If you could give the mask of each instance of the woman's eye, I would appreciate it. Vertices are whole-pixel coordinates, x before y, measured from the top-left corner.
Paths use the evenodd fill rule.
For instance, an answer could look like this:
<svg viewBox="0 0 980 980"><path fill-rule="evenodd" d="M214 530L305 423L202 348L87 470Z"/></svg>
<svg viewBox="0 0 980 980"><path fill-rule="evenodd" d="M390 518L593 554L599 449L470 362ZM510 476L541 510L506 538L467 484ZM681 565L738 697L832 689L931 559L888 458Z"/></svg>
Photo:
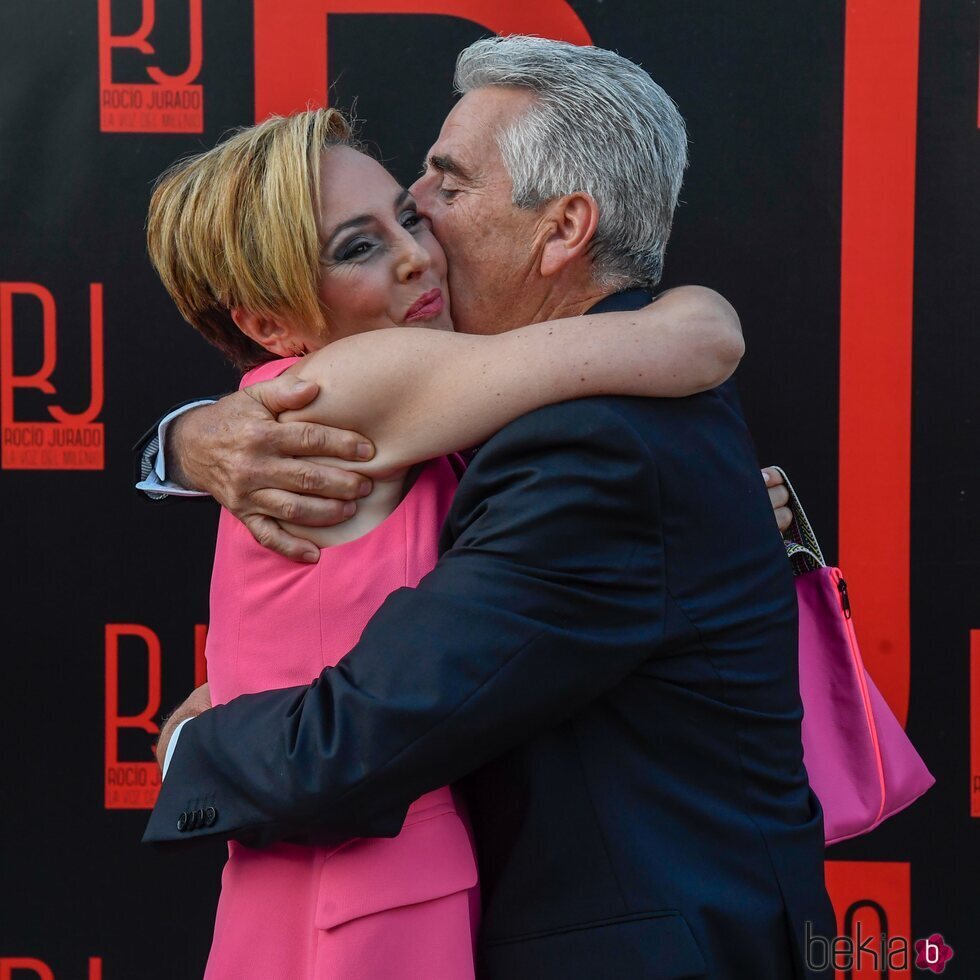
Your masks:
<svg viewBox="0 0 980 980"><path fill-rule="evenodd" d="M410 229L417 226L421 223L422 219L418 212L410 211L404 214L402 218L402 226Z"/></svg>
<svg viewBox="0 0 980 980"><path fill-rule="evenodd" d="M351 243L342 250L339 257L342 261L360 257L367 254L372 249L372 244L366 241L356 241Z"/></svg>

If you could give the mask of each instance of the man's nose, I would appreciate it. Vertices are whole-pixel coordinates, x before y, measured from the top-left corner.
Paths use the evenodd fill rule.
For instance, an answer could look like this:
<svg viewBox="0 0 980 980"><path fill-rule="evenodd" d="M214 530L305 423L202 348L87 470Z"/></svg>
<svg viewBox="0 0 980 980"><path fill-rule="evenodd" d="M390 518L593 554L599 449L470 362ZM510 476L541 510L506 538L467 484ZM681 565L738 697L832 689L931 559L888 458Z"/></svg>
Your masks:
<svg viewBox="0 0 980 980"><path fill-rule="evenodd" d="M415 200L418 211L423 217L431 217L430 209L434 199L434 195L432 190L433 182L427 174L422 174L413 184L409 189L411 194Z"/></svg>

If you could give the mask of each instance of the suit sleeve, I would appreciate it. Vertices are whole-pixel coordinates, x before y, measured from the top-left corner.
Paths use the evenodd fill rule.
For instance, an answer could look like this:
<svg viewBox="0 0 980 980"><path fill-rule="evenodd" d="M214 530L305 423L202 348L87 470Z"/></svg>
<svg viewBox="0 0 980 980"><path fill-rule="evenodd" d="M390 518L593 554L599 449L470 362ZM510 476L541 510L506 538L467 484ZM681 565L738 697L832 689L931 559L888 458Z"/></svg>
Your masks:
<svg viewBox="0 0 980 980"><path fill-rule="evenodd" d="M456 780L532 736L559 723L614 686L655 653L663 638L664 574L656 469L650 451L609 399L586 399L539 410L506 427L480 451L460 485L445 533L453 544L417 588L394 591L371 620L357 645L336 667L325 669L312 685L242 696L185 724L144 839L161 841L218 835L257 845L281 839L327 843L355 836L393 836L399 832L408 806L423 793ZM180 813L212 807L217 816L189 831L175 828Z"/></svg>
<svg viewBox="0 0 980 980"><path fill-rule="evenodd" d="M171 496L196 497L210 497L204 493L188 490L166 479L165 468L165 438L168 425L183 413L199 406L216 402L222 395L215 395L184 402L171 409L141 435L132 449L135 485L142 499L157 502L167 501Z"/></svg>

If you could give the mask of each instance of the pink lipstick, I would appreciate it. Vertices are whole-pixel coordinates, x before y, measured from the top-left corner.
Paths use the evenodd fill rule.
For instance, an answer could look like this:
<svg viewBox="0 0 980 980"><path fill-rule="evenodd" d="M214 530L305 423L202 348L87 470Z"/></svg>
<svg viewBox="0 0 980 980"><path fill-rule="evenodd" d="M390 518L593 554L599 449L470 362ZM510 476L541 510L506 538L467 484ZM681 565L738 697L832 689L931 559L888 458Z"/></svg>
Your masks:
<svg viewBox="0 0 980 980"><path fill-rule="evenodd" d="M405 322L418 322L433 319L441 313L445 305L441 289L435 288L422 295L407 311L404 318Z"/></svg>

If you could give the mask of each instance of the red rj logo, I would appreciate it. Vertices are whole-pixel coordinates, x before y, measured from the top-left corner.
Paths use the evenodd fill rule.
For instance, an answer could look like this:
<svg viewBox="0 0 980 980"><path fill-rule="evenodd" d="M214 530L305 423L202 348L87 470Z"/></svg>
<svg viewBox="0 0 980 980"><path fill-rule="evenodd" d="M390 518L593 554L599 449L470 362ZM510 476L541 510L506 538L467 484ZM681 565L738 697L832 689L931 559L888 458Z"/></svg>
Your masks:
<svg viewBox="0 0 980 980"><path fill-rule="evenodd" d="M150 39L156 20L156 0L142 0L140 23L134 34L116 35L112 33L111 0L98 0L100 99L100 129L104 132L142 132L203 133L203 93L201 84L192 84L201 71L203 57L202 18L202 0L189 0L189 24L188 65L182 73L171 75L152 64L146 64L145 72L153 84L123 84L113 82L112 57L116 48L131 48L147 56L155 56L157 52Z"/></svg>
<svg viewBox="0 0 980 980"><path fill-rule="evenodd" d="M32 957L0 957L0 980L55 980L55 975L52 969L42 960ZM88 964L88 980L102 980L103 973L102 968L103 962L101 957L89 957Z"/></svg>
<svg viewBox="0 0 980 980"><path fill-rule="evenodd" d="M8 469L104 469L104 424L96 421L102 410L104 397L103 358L103 284L90 284L90 396L88 408L78 413L70 413L58 405L48 404L47 411L55 421L29 421L15 418L15 390L33 389L46 395L58 394L51 380L57 363L56 301L48 289L36 283L0 283L0 421L2 425L2 467ZM21 297L18 313L33 300L40 304L42 335L42 362L40 368L29 374L15 374L14 315L14 297Z"/></svg>
<svg viewBox="0 0 980 980"><path fill-rule="evenodd" d="M162 652L160 638L146 625L109 623L105 628L105 809L151 809L155 803L161 782L159 769L152 755L152 744L160 731L157 719L161 704L162 678ZM198 624L194 626L194 687L206 682L206 625ZM126 730L142 731L143 759L120 759L120 733ZM143 706L135 713L124 713L121 707L121 686ZM145 659L145 687L138 688L136 678L143 674L139 669L131 675L134 655ZM121 680L121 647L124 639L128 648L125 684Z"/></svg>

